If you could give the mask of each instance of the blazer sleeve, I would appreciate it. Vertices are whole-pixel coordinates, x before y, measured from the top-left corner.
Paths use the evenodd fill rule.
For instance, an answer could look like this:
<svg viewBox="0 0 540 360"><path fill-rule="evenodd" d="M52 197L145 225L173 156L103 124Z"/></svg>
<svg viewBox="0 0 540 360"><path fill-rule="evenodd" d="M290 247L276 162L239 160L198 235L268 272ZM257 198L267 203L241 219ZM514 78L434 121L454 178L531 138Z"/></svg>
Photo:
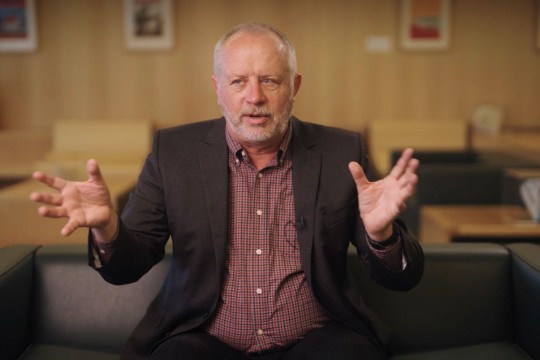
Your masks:
<svg viewBox="0 0 540 360"><path fill-rule="evenodd" d="M360 258L368 268L371 276L378 284L388 289L398 291L408 291L417 285L422 278L424 266L424 256L422 248L415 236L409 232L405 223L400 219L396 219L393 224L395 231L397 231L400 238L401 246L401 251L406 263L405 268L400 271L393 271L387 267L384 263L372 250L367 243L365 229L359 215L356 229L355 244ZM361 147L361 165L363 169L367 169L366 174L371 181L377 180L378 176L369 162L365 144L360 137Z"/></svg>
<svg viewBox="0 0 540 360"><path fill-rule="evenodd" d="M115 284L123 284L135 282L147 272L164 257L166 243L170 235L165 208L163 184L159 167L160 131L155 135L152 147L152 151L147 158L138 180L135 190L130 196L120 220L118 236L115 241L114 248L109 260L99 268L95 266L92 251L89 251L89 265L96 269L106 281ZM92 246L92 239L90 234L89 246Z"/></svg>

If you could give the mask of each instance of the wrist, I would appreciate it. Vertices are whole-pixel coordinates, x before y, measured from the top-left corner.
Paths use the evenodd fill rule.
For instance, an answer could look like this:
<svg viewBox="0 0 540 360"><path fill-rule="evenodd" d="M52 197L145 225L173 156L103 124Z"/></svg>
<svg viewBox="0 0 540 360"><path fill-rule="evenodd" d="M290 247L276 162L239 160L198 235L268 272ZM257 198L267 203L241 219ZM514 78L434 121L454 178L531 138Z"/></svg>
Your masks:
<svg viewBox="0 0 540 360"><path fill-rule="evenodd" d="M382 230L374 233L367 231L367 234L368 238L376 242L383 242L391 238L394 233L393 225L391 224Z"/></svg>
<svg viewBox="0 0 540 360"><path fill-rule="evenodd" d="M90 229L94 237L94 240L98 243L110 243L114 241L118 236L119 228L120 227L118 214L114 210L110 219L106 225L102 227L95 227Z"/></svg>
<svg viewBox="0 0 540 360"><path fill-rule="evenodd" d="M379 240L372 238L368 233L367 239L370 245L377 250L384 250L392 246L397 243L400 237L398 231L395 231L394 227L392 225L389 230L390 230L390 235L386 235L388 236L381 238L384 240Z"/></svg>

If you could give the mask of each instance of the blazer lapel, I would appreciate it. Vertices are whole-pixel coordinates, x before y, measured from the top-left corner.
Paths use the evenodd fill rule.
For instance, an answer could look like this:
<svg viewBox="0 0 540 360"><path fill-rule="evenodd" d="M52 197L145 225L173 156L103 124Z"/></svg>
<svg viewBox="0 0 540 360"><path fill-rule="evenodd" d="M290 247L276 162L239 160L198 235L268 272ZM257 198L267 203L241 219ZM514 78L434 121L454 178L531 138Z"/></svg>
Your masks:
<svg viewBox="0 0 540 360"><path fill-rule="evenodd" d="M293 133L292 145L293 153L293 192L294 196L296 221L302 223L297 228L299 244L304 271L309 282L311 282L311 256L314 234L315 212L319 181L321 162L321 155L315 151L315 139L310 128L297 119L292 117Z"/></svg>
<svg viewBox="0 0 540 360"><path fill-rule="evenodd" d="M210 131L207 137L202 143L198 152L203 185L204 185L205 199L209 215L209 219L214 245L218 268L221 272L225 267L227 235L228 211L228 150L225 137L225 121L222 117Z"/></svg>

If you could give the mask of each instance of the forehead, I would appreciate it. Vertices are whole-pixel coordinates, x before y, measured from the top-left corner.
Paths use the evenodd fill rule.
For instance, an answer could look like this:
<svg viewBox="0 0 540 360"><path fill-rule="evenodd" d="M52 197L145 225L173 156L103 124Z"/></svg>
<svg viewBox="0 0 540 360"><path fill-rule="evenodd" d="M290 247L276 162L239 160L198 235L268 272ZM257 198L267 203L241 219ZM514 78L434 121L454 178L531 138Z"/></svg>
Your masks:
<svg viewBox="0 0 540 360"><path fill-rule="evenodd" d="M253 66L269 66L287 69L287 58L286 49L284 45L276 35L268 32L257 32L253 33L241 32L235 34L224 43L220 53L221 62L223 66L223 70L243 68Z"/></svg>

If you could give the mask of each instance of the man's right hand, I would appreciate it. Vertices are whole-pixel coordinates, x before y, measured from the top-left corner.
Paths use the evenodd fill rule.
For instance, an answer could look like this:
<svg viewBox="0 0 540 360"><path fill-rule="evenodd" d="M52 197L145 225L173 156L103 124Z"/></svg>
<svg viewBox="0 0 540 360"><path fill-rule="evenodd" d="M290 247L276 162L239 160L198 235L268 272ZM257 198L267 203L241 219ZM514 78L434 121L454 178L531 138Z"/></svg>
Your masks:
<svg viewBox="0 0 540 360"><path fill-rule="evenodd" d="M117 230L118 224L118 217L111 200L110 193L100 172L97 162L91 158L87 163L88 180L83 182L68 181L58 177L51 176L39 171L34 173L32 177L57 191L52 193L46 192L33 192L30 196L30 200L44 204L38 208L38 213L42 216L52 218L69 218L66 224L61 230L61 235L66 236L72 234L78 227L87 227L92 229L96 242L108 242L112 240Z"/></svg>

